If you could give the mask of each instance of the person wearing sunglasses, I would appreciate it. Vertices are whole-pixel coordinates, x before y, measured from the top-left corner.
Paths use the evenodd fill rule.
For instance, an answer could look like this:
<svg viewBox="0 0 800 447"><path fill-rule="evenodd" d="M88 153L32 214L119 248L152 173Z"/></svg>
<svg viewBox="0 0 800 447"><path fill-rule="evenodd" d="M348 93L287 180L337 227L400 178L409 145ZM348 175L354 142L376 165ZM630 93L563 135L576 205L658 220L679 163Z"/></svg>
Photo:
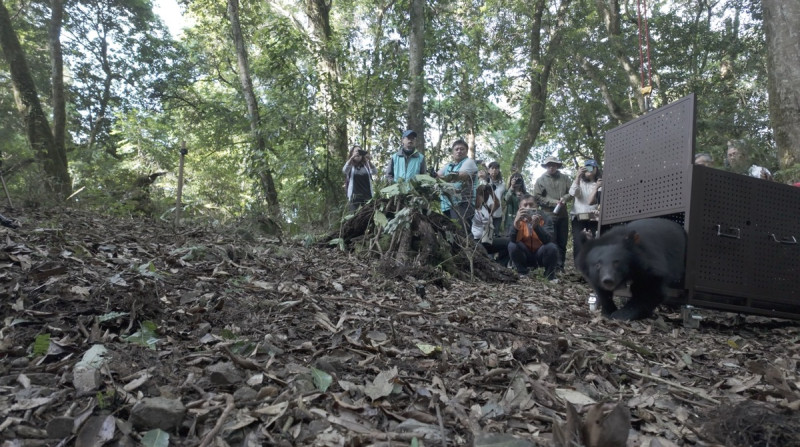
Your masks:
<svg viewBox="0 0 800 447"><path fill-rule="evenodd" d="M580 236L584 231L590 232L592 237L596 236L599 219L600 194L602 189L602 173L596 161L588 158L579 169L575 179L569 190L569 194L574 197L571 220L573 243L573 260L577 259L583 240Z"/></svg>

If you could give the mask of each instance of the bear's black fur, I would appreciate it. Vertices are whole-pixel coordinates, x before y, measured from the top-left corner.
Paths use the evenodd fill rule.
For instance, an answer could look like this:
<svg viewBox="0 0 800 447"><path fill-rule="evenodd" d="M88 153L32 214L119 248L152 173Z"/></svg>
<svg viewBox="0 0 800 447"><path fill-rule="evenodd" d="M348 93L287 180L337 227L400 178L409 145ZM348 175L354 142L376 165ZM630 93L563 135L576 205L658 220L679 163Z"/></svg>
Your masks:
<svg viewBox="0 0 800 447"><path fill-rule="evenodd" d="M608 317L621 320L634 320L648 317L657 306L664 300L667 285L681 283L684 273L686 242L686 234L681 225L667 219L651 218L629 222L627 225L615 227L603 233L601 237L585 241L576 261L577 267L596 292L603 314ZM623 307L618 310L613 300L613 291L630 279L631 297Z"/></svg>

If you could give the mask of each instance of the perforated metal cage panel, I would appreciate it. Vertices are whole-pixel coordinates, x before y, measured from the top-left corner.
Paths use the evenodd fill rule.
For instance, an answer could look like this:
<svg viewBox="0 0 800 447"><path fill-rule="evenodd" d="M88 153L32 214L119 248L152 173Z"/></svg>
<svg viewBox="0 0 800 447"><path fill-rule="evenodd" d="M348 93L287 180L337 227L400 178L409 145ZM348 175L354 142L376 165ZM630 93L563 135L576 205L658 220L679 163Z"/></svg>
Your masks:
<svg viewBox="0 0 800 447"><path fill-rule="evenodd" d="M687 258L687 287L697 291L744 298L747 305L769 309L779 307L800 312L800 212L800 189L790 186L695 165L693 172L692 210L694 221L689 233L689 252Z"/></svg>
<svg viewBox="0 0 800 447"><path fill-rule="evenodd" d="M606 133L602 205L602 224L609 224L681 212L687 210L691 187L690 172L693 148L695 119L694 114L695 98L693 94L651 112Z"/></svg>
<svg viewBox="0 0 800 447"><path fill-rule="evenodd" d="M800 319L800 188L693 164L695 121L695 97L690 95L670 105L660 108L607 133L605 153L600 229L647 217L667 218L683 224L688 236L688 240L683 288L673 290L678 301L709 308Z"/></svg>

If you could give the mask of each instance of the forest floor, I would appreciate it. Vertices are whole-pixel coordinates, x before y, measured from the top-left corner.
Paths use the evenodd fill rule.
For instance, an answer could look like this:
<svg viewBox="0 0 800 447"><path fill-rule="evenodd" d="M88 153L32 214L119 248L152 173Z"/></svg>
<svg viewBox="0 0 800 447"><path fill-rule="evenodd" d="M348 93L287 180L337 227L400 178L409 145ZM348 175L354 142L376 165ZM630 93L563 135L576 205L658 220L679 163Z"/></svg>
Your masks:
<svg viewBox="0 0 800 447"><path fill-rule="evenodd" d="M700 328L686 328L678 310L659 307L655 318L636 322L609 321L587 307L588 286L569 270L557 285L531 277L503 284L449 280L425 282L409 276L389 280L374 260L328 248L257 236L247 229L173 231L169 224L131 219L116 219L71 209L47 210L5 210L22 224L17 230L1 228L0 273L0 438L5 446L62 445L123 445L489 446L553 445L555 438L589 446L800 445L800 322L701 310Z"/></svg>

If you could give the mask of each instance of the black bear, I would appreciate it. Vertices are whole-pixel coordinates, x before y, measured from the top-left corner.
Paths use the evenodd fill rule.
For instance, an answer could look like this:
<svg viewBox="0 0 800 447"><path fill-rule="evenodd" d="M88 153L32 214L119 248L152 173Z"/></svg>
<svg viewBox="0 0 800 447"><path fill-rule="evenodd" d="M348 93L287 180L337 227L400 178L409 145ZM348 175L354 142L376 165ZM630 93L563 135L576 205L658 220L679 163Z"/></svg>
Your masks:
<svg viewBox="0 0 800 447"><path fill-rule="evenodd" d="M680 282L683 278L687 235L681 225L669 220L657 218L650 218L630 222L626 225L615 227L603 233L601 237L585 241L576 261L577 267L596 292L604 316L621 320L634 320L648 317L652 312L664 299L667 285ZM631 281L630 285L631 297L622 308L618 310L613 300L613 291L627 282Z"/></svg>

